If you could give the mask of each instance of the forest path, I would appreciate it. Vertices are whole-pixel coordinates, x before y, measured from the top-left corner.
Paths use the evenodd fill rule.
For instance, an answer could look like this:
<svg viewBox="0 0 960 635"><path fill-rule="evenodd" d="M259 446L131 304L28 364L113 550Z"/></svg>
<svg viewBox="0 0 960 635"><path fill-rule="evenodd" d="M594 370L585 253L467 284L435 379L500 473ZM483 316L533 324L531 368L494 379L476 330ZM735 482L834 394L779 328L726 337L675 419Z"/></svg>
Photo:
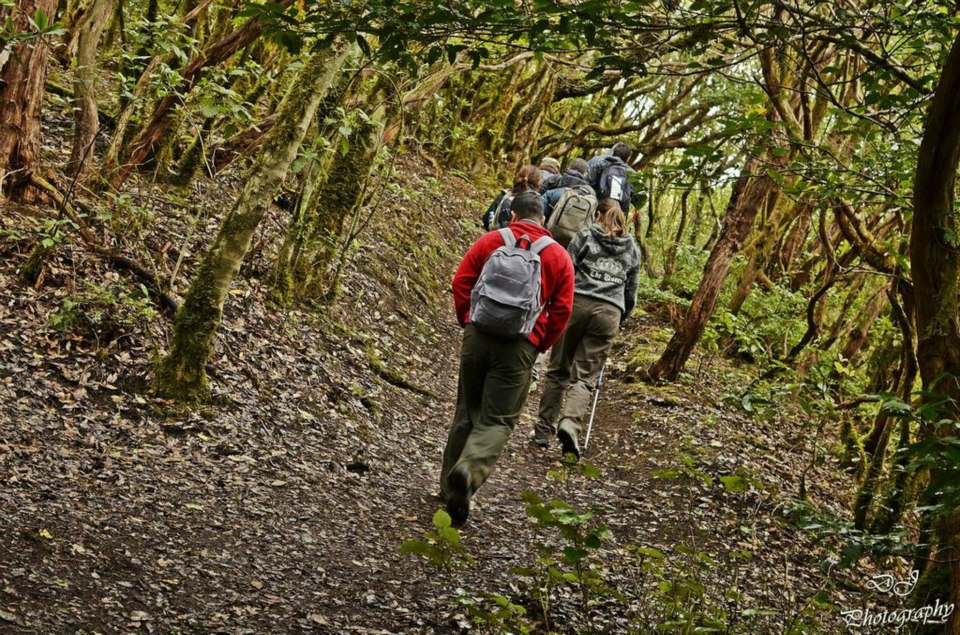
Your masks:
<svg viewBox="0 0 960 635"><path fill-rule="evenodd" d="M626 545L653 547L667 554L663 577L703 584L703 600L684 602L730 610L724 593L735 587L745 593L739 607L753 609L753 633L781 632L825 581L818 568L824 553L784 520L781 508L810 462L815 424L784 407L753 420L724 401L744 388L748 375L723 362L707 365L674 386L654 387L630 382L635 358L648 359L662 348L668 330L654 315L639 315L615 345L587 460L602 474L588 480L572 470L561 482L547 475L561 466L556 445L545 453L527 442L538 398L533 396L492 477L482 488L461 538L477 566L448 574L399 551L403 542L431 528L442 451L454 404L460 336L445 291L450 273L475 231L476 190L461 179L429 180L407 169L405 215L419 228L439 227L438 235L413 235L383 213L348 273L338 312L326 318L265 308L258 276L240 281L226 312L213 379L220 405L186 409L153 399L145 390L157 334L117 326L110 341L81 328L65 331L51 324L68 293L84 293L84 280L115 281L117 276L73 246L50 268L51 286L35 290L16 283L17 266L30 250L9 237L1 249L16 255L0 264L0 634L159 633L457 633L468 622L453 598L459 587L475 598L496 591L525 604L523 586L510 569L531 563L543 541L524 513L523 491L593 509L614 535L598 554L608 584L630 592L635 569ZM591 611L604 632L649 632L664 615L663 599L645 587L639 603L604 601ZM848 494L838 487L837 462L822 450L807 479L811 500L840 513ZM566 633L585 629L570 588L558 588L551 614L552 628ZM691 567L681 545L714 554L717 565ZM750 485L742 494L727 493L717 478L738 474ZM255 272L267 269L270 256L257 254L249 266ZM826 632L839 632L835 617L825 612ZM732 561L732 552L750 551L753 559ZM148 236L147 245L163 244L166 235ZM831 599L843 605L843 593L831 589Z"/></svg>
<svg viewBox="0 0 960 635"><path fill-rule="evenodd" d="M718 372L706 372L689 385L658 388L623 381L628 351L623 337L611 355L610 374L600 399L590 449L582 458L600 471L600 478L585 478L574 470L564 471L556 442L546 452L531 445L528 438L540 396L534 393L492 476L474 498L475 507L461 535L463 545L479 564L462 572L440 572L394 553L403 538L419 537L440 505L434 498L440 458L455 396L449 387L441 397L434 422L417 441L425 452L423 471L412 466L403 479L390 478L388 487L374 472L356 496L370 496L382 506L378 524L360 532L359 541L376 538L361 550L380 551L377 565L371 570L358 561L343 566L349 592L363 598L365 608L345 621L359 632L419 632L432 627L439 633L454 632L467 621L452 597L458 587L477 599L485 592L502 593L536 613L527 599L515 595L519 579L509 573L512 567L530 566L544 541L524 512L523 492L530 491L545 499L557 497L584 510L593 510L616 538L601 551L605 576L610 585L629 588L632 563L623 547L634 544L667 553L666 579L695 579L710 587L708 597L734 588L746 594L743 607L770 612L766 621L758 622L761 632L777 632L786 625L833 620L829 614L814 615L807 603L824 583L809 539L786 524L774 498L796 487L795 479L808 457L799 452L803 423L774 421L759 424L720 404L722 391L742 386L742 375L730 374L723 385ZM648 616L628 615L623 606L601 605L593 617L609 632L648 632L663 609L649 596ZM581 632L585 625L569 592L560 591L552 619L561 632ZM649 341L647 334L662 335L662 331L648 318L633 326L628 338ZM692 565L677 547L712 554L717 564L707 567ZM742 474L747 492L729 494L718 478ZM457 342L450 342L450 357L438 361L455 373ZM749 562L731 554L750 551ZM547 474L565 471L562 481ZM829 479L810 478L829 485Z"/></svg>

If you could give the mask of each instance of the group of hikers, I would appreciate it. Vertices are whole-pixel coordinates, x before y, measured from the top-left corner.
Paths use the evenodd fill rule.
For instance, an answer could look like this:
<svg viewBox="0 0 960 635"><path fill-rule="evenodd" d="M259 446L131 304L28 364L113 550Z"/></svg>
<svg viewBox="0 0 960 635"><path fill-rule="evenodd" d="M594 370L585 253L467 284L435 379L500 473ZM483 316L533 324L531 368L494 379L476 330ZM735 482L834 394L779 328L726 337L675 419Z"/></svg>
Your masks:
<svg viewBox="0 0 960 635"><path fill-rule="evenodd" d="M481 219L486 233L468 249L452 281L456 316L463 330L456 409L443 456L439 493L454 524L460 527L468 517L472 496L489 477L518 420L531 390L536 368L551 348L532 443L539 448L548 448L555 438L567 460L579 461L581 432L593 389L615 335L634 308L640 264L639 252L626 227L632 194L629 144L620 142L607 153L588 160L573 159L563 173L557 160L549 157L520 169L511 188L501 191Z"/></svg>

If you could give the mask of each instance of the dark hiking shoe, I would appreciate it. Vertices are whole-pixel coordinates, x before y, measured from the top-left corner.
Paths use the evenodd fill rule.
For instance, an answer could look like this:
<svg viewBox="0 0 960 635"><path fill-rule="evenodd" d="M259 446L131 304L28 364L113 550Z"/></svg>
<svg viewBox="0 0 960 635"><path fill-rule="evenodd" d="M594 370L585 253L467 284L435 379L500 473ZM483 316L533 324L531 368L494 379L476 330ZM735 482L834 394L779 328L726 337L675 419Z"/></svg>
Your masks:
<svg viewBox="0 0 960 635"><path fill-rule="evenodd" d="M450 517L453 526L461 527L467 519L470 509L470 502L473 492L470 482L470 474L466 467L458 467L451 471L447 478L447 483L449 494L446 504L446 510Z"/></svg>
<svg viewBox="0 0 960 635"><path fill-rule="evenodd" d="M576 438L565 429L562 428L558 430L557 435L561 445L561 449L564 459L572 463L578 462L580 457L580 451Z"/></svg>
<svg viewBox="0 0 960 635"><path fill-rule="evenodd" d="M543 436L535 429L530 431L529 436L530 443L540 448L547 448L549 445L549 439L547 436Z"/></svg>

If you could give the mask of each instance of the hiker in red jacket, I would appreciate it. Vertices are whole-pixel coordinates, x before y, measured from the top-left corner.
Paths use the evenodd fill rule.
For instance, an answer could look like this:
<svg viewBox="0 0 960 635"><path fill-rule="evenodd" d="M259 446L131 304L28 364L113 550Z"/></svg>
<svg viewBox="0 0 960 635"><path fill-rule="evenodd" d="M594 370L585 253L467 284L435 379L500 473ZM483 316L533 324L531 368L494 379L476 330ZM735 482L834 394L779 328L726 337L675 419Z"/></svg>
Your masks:
<svg viewBox="0 0 960 635"><path fill-rule="evenodd" d="M532 366L538 352L546 352L561 336L572 310L574 273L570 257L543 227L543 209L540 197L534 190L518 194L511 205L512 219L507 228L485 234L468 251L459 266L452 283L457 319L464 328L455 416L444 452L441 476L441 493L453 522L459 526L467 519L472 495L489 476L519 417L528 393Z"/></svg>

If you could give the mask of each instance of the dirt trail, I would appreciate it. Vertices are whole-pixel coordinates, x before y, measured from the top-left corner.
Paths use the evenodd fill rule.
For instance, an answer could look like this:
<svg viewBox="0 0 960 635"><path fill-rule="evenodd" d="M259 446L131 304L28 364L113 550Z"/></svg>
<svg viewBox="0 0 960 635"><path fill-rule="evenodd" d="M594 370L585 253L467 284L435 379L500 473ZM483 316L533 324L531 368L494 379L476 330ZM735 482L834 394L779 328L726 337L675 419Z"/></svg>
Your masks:
<svg viewBox="0 0 960 635"><path fill-rule="evenodd" d="M50 326L67 293L87 281L117 278L75 247L62 247L48 286L37 291L15 284L16 269L29 245L12 237L1 246L5 264L0 275L0 633L455 633L467 623L452 598L457 587L474 594L501 592L521 601L510 568L531 562L539 543L520 497L525 490L595 509L614 534L602 553L611 585L628 583L627 544L655 547L674 557L681 542L717 554L748 548L754 560L704 574L721 592L734 577L753 608L771 611L763 625L783 624L823 582L820 553L785 523L778 509L782 495L792 492L809 455L810 422L786 418L758 423L721 404L724 393L742 384L742 374L719 367L676 387L652 388L629 383L629 359L639 351L651 354L661 346L662 326L651 317L637 319L616 350L587 460L601 470L601 478L547 478L559 465L557 448L544 452L528 444L535 396L461 536L477 566L444 575L399 550L403 541L431 528L441 453L453 406L459 334L444 290L456 260L472 234L468 211L483 207L458 178L441 182L410 176L405 189L430 195L403 210L415 226L439 228L439 236L402 236L383 212L348 274L340 308L325 316L265 309L259 281L270 255L256 254L226 313L212 382L223 405L184 410L145 395L151 347L166 333L155 325L107 342ZM607 603L595 610L609 632L626 632L624 608ZM736 473L748 474L757 484L741 494L727 494L716 478ZM574 601L561 592L552 618L576 628ZM832 486L835 467L829 459L811 470L809 482ZM843 492L811 489L811 498L826 505L843 505ZM689 475L668 479L653 476L685 462ZM146 237L147 249L167 237Z"/></svg>

